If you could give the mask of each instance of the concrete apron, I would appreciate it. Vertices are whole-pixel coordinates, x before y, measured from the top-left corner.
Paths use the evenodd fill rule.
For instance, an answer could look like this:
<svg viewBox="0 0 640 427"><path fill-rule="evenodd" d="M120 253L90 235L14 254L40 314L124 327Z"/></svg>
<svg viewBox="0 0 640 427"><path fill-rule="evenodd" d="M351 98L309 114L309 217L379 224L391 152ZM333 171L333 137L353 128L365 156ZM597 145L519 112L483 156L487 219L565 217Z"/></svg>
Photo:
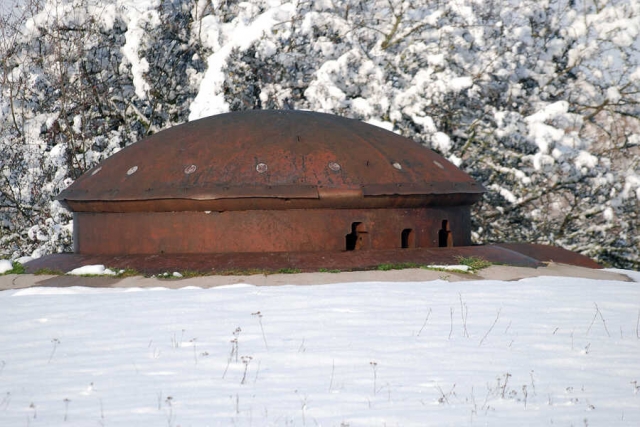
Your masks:
<svg viewBox="0 0 640 427"><path fill-rule="evenodd" d="M38 275L28 274L16 275L12 274L0 276L0 291L36 287L66 287L77 286L103 288L148 288L159 287L177 289L190 286L204 288L236 284L249 284L259 286L300 285L317 285L337 283L372 282L427 282L437 280L443 280L451 282L475 280L498 280L513 281L531 277L550 276L633 282L634 281L624 274L556 263L551 263L539 268L493 265L474 274L468 274L451 271L438 271L422 269L412 269L384 271L363 271L332 273L264 274L246 275L215 275L185 278L175 278L165 279L139 276L120 278L106 276L94 277L86 277L67 275Z"/></svg>

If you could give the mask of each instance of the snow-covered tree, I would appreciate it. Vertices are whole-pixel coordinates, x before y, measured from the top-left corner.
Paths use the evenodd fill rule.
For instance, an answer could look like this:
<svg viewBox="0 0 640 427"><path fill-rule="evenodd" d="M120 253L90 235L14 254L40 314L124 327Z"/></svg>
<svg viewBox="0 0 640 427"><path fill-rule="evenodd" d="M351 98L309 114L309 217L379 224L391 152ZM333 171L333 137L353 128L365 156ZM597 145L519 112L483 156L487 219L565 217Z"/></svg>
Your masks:
<svg viewBox="0 0 640 427"><path fill-rule="evenodd" d="M1 255L39 254L69 249L70 217L50 199L86 169L121 148L149 134L184 121L227 111L258 108L307 109L353 117L393 130L437 150L484 184L489 191L476 209L474 238L480 242L517 240L558 244L616 266L640 268L639 204L640 200L640 3L633 0L453 0L449 1L339 0L285 2L261 0L247 2L206 0L33 0L3 28L0 113L0 199Z"/></svg>

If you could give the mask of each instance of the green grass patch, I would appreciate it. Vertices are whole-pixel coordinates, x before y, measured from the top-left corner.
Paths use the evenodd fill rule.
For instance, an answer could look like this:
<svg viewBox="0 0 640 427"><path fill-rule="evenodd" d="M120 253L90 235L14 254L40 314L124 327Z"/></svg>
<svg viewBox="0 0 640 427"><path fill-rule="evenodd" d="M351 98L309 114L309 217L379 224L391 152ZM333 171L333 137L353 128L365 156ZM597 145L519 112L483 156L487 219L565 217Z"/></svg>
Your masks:
<svg viewBox="0 0 640 427"><path fill-rule="evenodd" d="M182 276L182 278L191 278L208 276L210 274L206 272L197 271L193 270L185 270L183 271L179 271L179 272Z"/></svg>
<svg viewBox="0 0 640 427"><path fill-rule="evenodd" d="M481 270L490 267L492 263L482 258L478 257L472 257L460 257L456 258L459 264L468 266L473 272Z"/></svg>
<svg viewBox="0 0 640 427"><path fill-rule="evenodd" d="M9 271L9 273L14 274L24 274L27 272L26 271L25 267L21 264L17 262L14 262L12 263L13 269Z"/></svg>
<svg viewBox="0 0 640 427"><path fill-rule="evenodd" d="M275 274L295 274L302 273L302 269L292 268L284 268L277 270L257 269L237 269L216 271L212 271L209 273L199 275L233 276L266 275L264 276Z"/></svg>
<svg viewBox="0 0 640 427"><path fill-rule="evenodd" d="M334 269L320 268L318 271L322 273L339 273L342 271L338 269Z"/></svg>
<svg viewBox="0 0 640 427"><path fill-rule="evenodd" d="M113 271L117 271L117 275L114 277L123 278L130 277L143 276L143 274L136 270L131 268L128 268L124 269L110 269Z"/></svg>
<svg viewBox="0 0 640 427"><path fill-rule="evenodd" d="M297 274L302 272L302 270L294 268L282 268L284 269L280 269L276 272L279 274Z"/></svg>
<svg viewBox="0 0 640 427"><path fill-rule="evenodd" d="M261 269L248 269L244 270L236 269L232 269L228 270L218 270L220 271L213 270L209 273L203 274L203 275L226 276L238 276L259 275L265 275L274 274L274 272L269 270Z"/></svg>
<svg viewBox="0 0 640 427"><path fill-rule="evenodd" d="M180 276L176 276L173 272L166 272L158 274L151 276L161 279L180 279L189 278L204 277L212 275L231 275L226 272L215 273L192 270L182 270L177 272Z"/></svg>
<svg viewBox="0 0 640 427"><path fill-rule="evenodd" d="M4 273L0 274L0 275L19 274L23 274L27 273L23 265L17 262L12 262L12 269L7 271Z"/></svg>
<svg viewBox="0 0 640 427"><path fill-rule="evenodd" d="M47 268L43 268L36 270L33 275L64 275L65 273L59 270Z"/></svg>
<svg viewBox="0 0 640 427"><path fill-rule="evenodd" d="M115 275L99 274L72 274L74 275L69 275L67 276L72 276L84 278L106 277L116 277Z"/></svg>
<svg viewBox="0 0 640 427"><path fill-rule="evenodd" d="M418 268L421 266L420 265L413 263L387 263L385 264L381 264L377 266L376 270L382 271L399 270L413 268Z"/></svg>

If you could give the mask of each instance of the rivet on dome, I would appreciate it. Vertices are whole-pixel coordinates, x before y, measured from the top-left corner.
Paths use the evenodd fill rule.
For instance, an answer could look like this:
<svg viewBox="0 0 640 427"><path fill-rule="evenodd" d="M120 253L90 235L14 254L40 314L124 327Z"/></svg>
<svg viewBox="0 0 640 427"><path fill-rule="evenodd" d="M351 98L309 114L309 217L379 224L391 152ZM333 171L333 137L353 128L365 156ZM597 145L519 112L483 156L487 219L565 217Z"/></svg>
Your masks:
<svg viewBox="0 0 640 427"><path fill-rule="evenodd" d="M332 162L328 163L329 170L330 169L335 172L337 172L341 170L341 165L336 162Z"/></svg>
<svg viewBox="0 0 640 427"><path fill-rule="evenodd" d="M434 160L433 163L438 167L442 169L444 169L444 166L440 163L438 161Z"/></svg>
<svg viewBox="0 0 640 427"><path fill-rule="evenodd" d="M138 170L138 166L134 166L132 167L127 171L127 175L129 175L129 176L134 174Z"/></svg>
<svg viewBox="0 0 640 427"><path fill-rule="evenodd" d="M190 174L194 173L197 169L197 166L193 164L191 164L184 169L184 173L186 174Z"/></svg>
<svg viewBox="0 0 640 427"><path fill-rule="evenodd" d="M394 164L393 162L393 167L399 170L402 170L402 167L400 163L396 162Z"/></svg>
<svg viewBox="0 0 640 427"><path fill-rule="evenodd" d="M268 169L268 166L264 163L259 163L258 165L257 163L256 170L257 172L263 174L261 173L265 173Z"/></svg>

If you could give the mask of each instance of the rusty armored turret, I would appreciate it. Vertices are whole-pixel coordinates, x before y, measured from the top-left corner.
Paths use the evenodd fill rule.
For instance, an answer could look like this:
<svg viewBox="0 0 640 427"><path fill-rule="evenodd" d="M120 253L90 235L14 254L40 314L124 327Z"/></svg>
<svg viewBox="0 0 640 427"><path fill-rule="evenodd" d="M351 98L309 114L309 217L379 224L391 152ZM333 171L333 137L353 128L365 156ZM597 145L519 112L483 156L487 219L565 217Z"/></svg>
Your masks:
<svg viewBox="0 0 640 427"><path fill-rule="evenodd" d="M599 266L586 257L558 248L524 243L471 246L471 206L483 196L484 188L441 156L415 142L375 126L355 120L315 112L254 110L213 116L170 128L121 150L87 172L56 198L74 212L74 254L54 254L29 262L25 268L32 272L42 268L68 270L85 264L103 264L117 268L131 268L151 274L165 271L196 270L201 272L302 270L375 268L383 263L418 264L456 263L462 257L481 257L489 261L533 267L550 260L591 267Z"/></svg>
<svg viewBox="0 0 640 427"><path fill-rule="evenodd" d="M470 206L479 199L484 188L441 156L409 139L360 121L314 112L253 110L219 115L183 124L158 133L120 151L86 173L57 197L74 212L74 240L76 254L157 254L324 251L461 246L470 244Z"/></svg>

